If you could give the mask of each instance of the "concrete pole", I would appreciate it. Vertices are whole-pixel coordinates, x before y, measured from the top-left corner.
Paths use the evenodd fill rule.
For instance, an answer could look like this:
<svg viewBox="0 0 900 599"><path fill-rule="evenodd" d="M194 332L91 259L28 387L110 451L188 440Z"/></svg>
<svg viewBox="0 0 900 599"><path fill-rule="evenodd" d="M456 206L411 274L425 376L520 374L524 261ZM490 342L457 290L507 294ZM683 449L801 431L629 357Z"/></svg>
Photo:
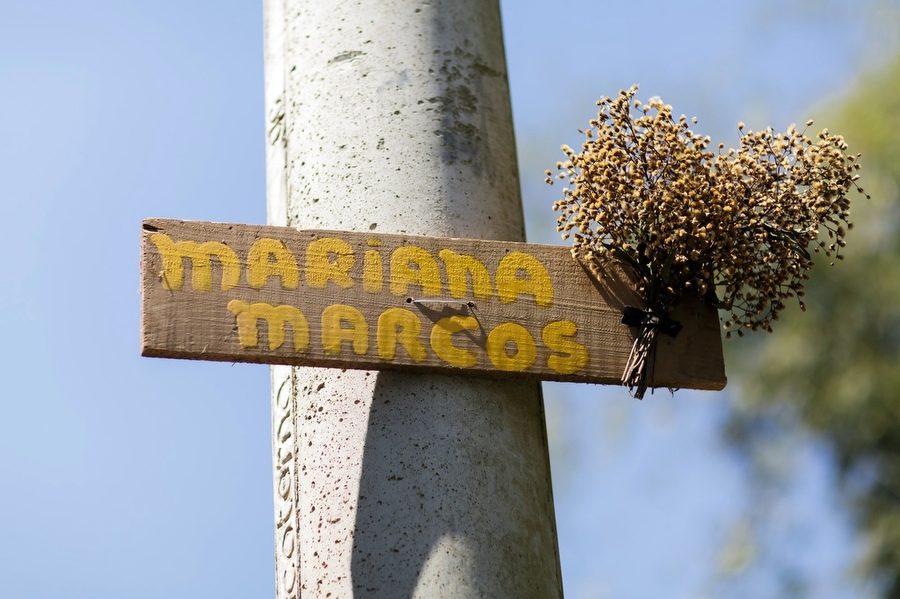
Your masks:
<svg viewBox="0 0 900 599"><path fill-rule="evenodd" d="M277 597L556 597L562 594L542 397L538 384L494 379L321 369L272 368ZM498 1L494 0L266 0L266 101L269 118L268 173L268 222L296 227L509 240L525 239Z"/></svg>

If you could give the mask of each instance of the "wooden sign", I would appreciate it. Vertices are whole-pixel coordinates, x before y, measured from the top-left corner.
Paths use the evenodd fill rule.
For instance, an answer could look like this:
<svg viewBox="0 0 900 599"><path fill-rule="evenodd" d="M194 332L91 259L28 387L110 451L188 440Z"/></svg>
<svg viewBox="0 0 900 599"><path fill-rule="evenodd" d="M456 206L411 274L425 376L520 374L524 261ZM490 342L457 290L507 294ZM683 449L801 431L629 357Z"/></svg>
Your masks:
<svg viewBox="0 0 900 599"><path fill-rule="evenodd" d="M567 381L619 384L637 329L620 323L625 305L642 305L622 272L614 271L598 283L572 257L567 247L507 242L296 229L282 227L148 219L142 229L142 352L143 356L366 369L395 369ZM680 306L674 315L684 327L675 338L660 334L653 386L720 390L726 383L717 310L696 304Z"/></svg>

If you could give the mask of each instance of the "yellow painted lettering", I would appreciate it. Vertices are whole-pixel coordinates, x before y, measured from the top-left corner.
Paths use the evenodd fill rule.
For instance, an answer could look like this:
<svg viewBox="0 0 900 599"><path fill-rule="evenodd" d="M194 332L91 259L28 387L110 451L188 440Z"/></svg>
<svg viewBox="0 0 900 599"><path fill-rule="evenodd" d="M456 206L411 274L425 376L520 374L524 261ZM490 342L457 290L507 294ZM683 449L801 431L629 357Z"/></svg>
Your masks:
<svg viewBox="0 0 900 599"><path fill-rule="evenodd" d="M253 289L262 289L270 276L280 276L282 289L297 289L299 282L299 269L295 256L291 251L282 241L269 238L261 238L254 242L248 254L247 263L247 282Z"/></svg>
<svg viewBox="0 0 900 599"><path fill-rule="evenodd" d="M589 355L586 347L573 339L577 333L577 326L573 321L564 320L551 322L545 326L542 332L543 343L552 351L547 360L547 366L556 372L562 374L573 374L588 365Z"/></svg>
<svg viewBox="0 0 900 599"><path fill-rule="evenodd" d="M288 323L292 328L294 351L299 352L307 352L309 347L310 335L308 321L300 310L292 306L284 305L275 306L265 303L249 303L235 299L229 302L226 308L236 316L239 344L245 349L258 347L258 322L263 319L267 325L268 344L269 350L274 351L283 345L286 335L285 327Z"/></svg>
<svg viewBox="0 0 900 599"><path fill-rule="evenodd" d="M225 291L237 286L240 278L240 262L234 251L225 244L211 241L200 243L193 241L173 242L171 238L161 233L154 233L150 238L157 248L161 256L163 268L162 277L163 286L169 290L179 290L183 287L184 267L184 259L189 259L191 263L193 289L199 291L213 291L212 273L212 257L217 258L222 269L221 289Z"/></svg>
<svg viewBox="0 0 900 599"><path fill-rule="evenodd" d="M453 345L452 340L453 334L463 331L476 331L479 327L478 321L474 317L457 315L442 318L436 322L432 328L430 336L431 347L440 358L452 366L461 367L470 367L476 364L478 360L476 352L459 348Z"/></svg>
<svg viewBox="0 0 900 599"><path fill-rule="evenodd" d="M340 287L346 289L353 286L353 280L348 274L355 261L353 248L345 241L335 238L321 238L309 243L306 254L306 279L309 287L323 289L330 280Z"/></svg>
<svg viewBox="0 0 900 599"><path fill-rule="evenodd" d="M491 362L497 369L505 371L523 371L531 367L535 362L537 354L537 347L530 333L521 325L509 322L498 325L488 335L486 343L486 352ZM510 345L514 346L514 353L510 354Z"/></svg>
<svg viewBox="0 0 900 599"><path fill-rule="evenodd" d="M496 280L498 296L501 302L506 303L514 302L519 295L529 295L533 296L537 305L541 307L551 307L553 302L554 292L549 273L543 265L534 256L513 250L500 261L496 274ZM520 277L521 272L524 276Z"/></svg>
<svg viewBox="0 0 900 599"><path fill-rule="evenodd" d="M469 277L471 280L472 292L477 299L489 299L493 293L491 278L485 265L476 258L468 255L460 254L448 249L444 249L439 252L440 258L445 262L450 296L459 299L466 297Z"/></svg>
<svg viewBox="0 0 900 599"><path fill-rule="evenodd" d="M424 296L439 296L441 292L441 281L440 274L436 260L425 249L415 246L410 245L397 248L391 255L390 266L390 290L392 294L399 296L405 296L409 294L409 285L419 285Z"/></svg>
<svg viewBox="0 0 900 599"><path fill-rule="evenodd" d="M353 352L357 355L363 355L367 353L369 344L368 325L362 313L354 307L340 304L335 304L325 308L322 313L322 344L326 355L340 355L343 342L350 342Z"/></svg>
<svg viewBox="0 0 900 599"><path fill-rule="evenodd" d="M394 360L396 355L396 349L398 344L403 347L415 362L422 362L427 356L426 348L421 342L419 338L421 331L421 322L415 313L401 308L390 308L381 314L378 320L377 331L378 354L381 359L389 361Z"/></svg>
<svg viewBox="0 0 900 599"><path fill-rule="evenodd" d="M367 250L364 255L363 278L363 288L366 292L373 293L381 293L383 286L383 269L382 258L380 252L376 250Z"/></svg>

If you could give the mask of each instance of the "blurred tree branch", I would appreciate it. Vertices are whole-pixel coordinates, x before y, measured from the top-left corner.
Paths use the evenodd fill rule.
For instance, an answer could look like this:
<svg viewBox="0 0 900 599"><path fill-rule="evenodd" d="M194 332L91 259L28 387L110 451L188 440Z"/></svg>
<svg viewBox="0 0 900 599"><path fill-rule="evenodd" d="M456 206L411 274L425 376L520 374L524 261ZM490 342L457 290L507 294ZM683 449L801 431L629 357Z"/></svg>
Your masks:
<svg viewBox="0 0 900 599"><path fill-rule="evenodd" d="M850 502L858 525L866 540L867 551L858 571L867 579L883 581L883 597L900 598L900 94L900 55L875 72L863 77L847 99L830 110L831 117L817 121L844 135L853 152L862 152L862 183L872 200L856 198L850 216L856 226L849 236L845 261L832 268L818 268L808 286L807 313L789 312L771 337L731 344L730 368L736 375L741 397L728 430L731 440L750 455L761 455L763 446L772 442L773 435L786 434L799 423L815 432L833 449L840 475L841 491Z"/></svg>

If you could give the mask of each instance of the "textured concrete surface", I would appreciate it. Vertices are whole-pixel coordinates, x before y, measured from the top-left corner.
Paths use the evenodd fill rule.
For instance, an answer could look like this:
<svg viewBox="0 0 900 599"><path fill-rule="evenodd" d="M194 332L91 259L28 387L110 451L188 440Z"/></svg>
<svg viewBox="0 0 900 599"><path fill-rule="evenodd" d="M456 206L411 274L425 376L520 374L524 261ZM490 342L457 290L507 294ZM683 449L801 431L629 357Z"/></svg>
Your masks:
<svg viewBox="0 0 900 599"><path fill-rule="evenodd" d="M392 597L556 597L562 594L542 400L539 386L531 382L393 373L272 367L275 482L277 596ZM524 231L498 5L488 0L338 0L270 0L266 2L266 98L269 127L268 162L269 223L299 227L523 241Z"/></svg>

